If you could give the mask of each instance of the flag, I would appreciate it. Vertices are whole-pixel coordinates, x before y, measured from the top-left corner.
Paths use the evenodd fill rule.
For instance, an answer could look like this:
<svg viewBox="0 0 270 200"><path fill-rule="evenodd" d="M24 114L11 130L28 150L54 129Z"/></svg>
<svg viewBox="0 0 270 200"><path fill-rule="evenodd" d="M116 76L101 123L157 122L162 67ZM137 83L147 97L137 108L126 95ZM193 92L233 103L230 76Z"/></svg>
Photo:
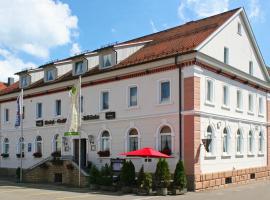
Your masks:
<svg viewBox="0 0 270 200"><path fill-rule="evenodd" d="M80 87L79 83L75 85L74 85L69 92L69 95L71 99L71 112L69 115L69 120L68 120L70 124L69 129L64 135L67 136L72 136L79 135L78 129L79 125L79 117L78 113L79 109L79 99L78 101L79 95L79 91Z"/></svg>
<svg viewBox="0 0 270 200"><path fill-rule="evenodd" d="M16 103L16 114L15 127L19 127L21 125L21 121L22 107L22 102L23 98L22 91L17 98Z"/></svg>

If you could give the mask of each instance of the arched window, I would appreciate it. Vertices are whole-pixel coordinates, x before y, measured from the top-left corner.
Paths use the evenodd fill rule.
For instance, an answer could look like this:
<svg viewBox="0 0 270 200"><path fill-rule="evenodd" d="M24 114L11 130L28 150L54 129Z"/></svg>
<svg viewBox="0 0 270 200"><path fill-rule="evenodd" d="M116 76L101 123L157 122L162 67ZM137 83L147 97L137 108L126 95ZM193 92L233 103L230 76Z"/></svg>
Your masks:
<svg viewBox="0 0 270 200"><path fill-rule="evenodd" d="M138 133L136 129L132 129L129 131L128 138L128 145L129 149L127 150L131 151L138 150L138 140L139 142L138 137Z"/></svg>
<svg viewBox="0 0 270 200"><path fill-rule="evenodd" d="M254 149L253 138L253 133L250 129L248 136L248 153L251 154L252 154Z"/></svg>
<svg viewBox="0 0 270 200"><path fill-rule="evenodd" d="M101 135L101 146L100 150L103 151L110 151L110 135L108 131L104 131Z"/></svg>
<svg viewBox="0 0 270 200"><path fill-rule="evenodd" d="M35 143L36 153L38 153L42 154L42 137L41 136L37 136L36 139Z"/></svg>
<svg viewBox="0 0 270 200"><path fill-rule="evenodd" d="M236 150L237 154L241 154L242 152L243 145L242 138L242 134L240 129L237 130L236 139Z"/></svg>
<svg viewBox="0 0 270 200"><path fill-rule="evenodd" d="M3 153L5 154L9 154L9 139L7 138L5 138L3 144Z"/></svg>
<svg viewBox="0 0 270 200"><path fill-rule="evenodd" d="M53 151L56 152L61 152L61 139L59 135L60 134L56 134L54 137L53 142Z"/></svg>
<svg viewBox="0 0 270 200"><path fill-rule="evenodd" d="M228 153L229 146L228 139L228 132L227 128L224 128L223 133L223 153Z"/></svg>
<svg viewBox="0 0 270 200"><path fill-rule="evenodd" d="M170 155L171 155L172 151L172 132L170 127L169 126L165 126L161 128L160 133L160 151L165 154Z"/></svg>
<svg viewBox="0 0 270 200"><path fill-rule="evenodd" d="M211 127L212 126L208 126L207 128L206 139L210 139L208 140L207 141L206 147L209 147L207 148L206 148L206 152L209 153L213 153L213 140L212 142L213 138L213 131Z"/></svg>
<svg viewBox="0 0 270 200"><path fill-rule="evenodd" d="M18 146L18 150L17 151L20 155L21 151L23 154L25 151L25 146L24 139L25 138L21 137L19 139Z"/></svg>
<svg viewBox="0 0 270 200"><path fill-rule="evenodd" d="M258 150L261 154L263 151L263 144L264 146L263 141L263 135L261 131L259 132L258 143Z"/></svg>

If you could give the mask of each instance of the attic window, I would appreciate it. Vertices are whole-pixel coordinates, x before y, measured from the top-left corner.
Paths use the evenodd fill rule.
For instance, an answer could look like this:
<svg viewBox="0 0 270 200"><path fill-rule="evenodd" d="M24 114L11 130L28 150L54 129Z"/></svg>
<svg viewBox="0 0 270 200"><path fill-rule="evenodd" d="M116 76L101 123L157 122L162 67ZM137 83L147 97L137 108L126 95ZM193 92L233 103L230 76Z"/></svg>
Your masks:
<svg viewBox="0 0 270 200"><path fill-rule="evenodd" d="M46 82L55 80L56 78L56 69L50 69L46 71L45 72L45 80Z"/></svg>
<svg viewBox="0 0 270 200"><path fill-rule="evenodd" d="M80 61L76 62L73 66L73 75L76 75L74 76L84 74L87 70L87 63L83 61Z"/></svg>
<svg viewBox="0 0 270 200"><path fill-rule="evenodd" d="M28 86L29 84L30 86L30 77L26 75L27 76L22 76L20 82L21 88L24 88Z"/></svg>
<svg viewBox="0 0 270 200"><path fill-rule="evenodd" d="M106 68L112 66L112 54L106 54L108 55L103 55L102 59L103 63L103 68Z"/></svg>
<svg viewBox="0 0 270 200"><path fill-rule="evenodd" d="M241 23L238 23L237 33L240 35L242 35L242 27Z"/></svg>

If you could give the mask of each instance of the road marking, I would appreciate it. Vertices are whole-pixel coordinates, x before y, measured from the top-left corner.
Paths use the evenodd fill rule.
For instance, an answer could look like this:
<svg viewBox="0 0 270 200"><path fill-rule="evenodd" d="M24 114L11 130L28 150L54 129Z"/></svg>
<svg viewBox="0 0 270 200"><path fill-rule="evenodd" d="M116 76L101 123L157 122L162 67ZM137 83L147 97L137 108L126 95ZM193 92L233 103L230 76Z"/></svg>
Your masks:
<svg viewBox="0 0 270 200"><path fill-rule="evenodd" d="M57 200L68 199L73 199L76 198L74 199L79 198L84 198L89 197L96 196L98 195L90 194L85 194L83 195L72 196L62 197L56 198Z"/></svg>

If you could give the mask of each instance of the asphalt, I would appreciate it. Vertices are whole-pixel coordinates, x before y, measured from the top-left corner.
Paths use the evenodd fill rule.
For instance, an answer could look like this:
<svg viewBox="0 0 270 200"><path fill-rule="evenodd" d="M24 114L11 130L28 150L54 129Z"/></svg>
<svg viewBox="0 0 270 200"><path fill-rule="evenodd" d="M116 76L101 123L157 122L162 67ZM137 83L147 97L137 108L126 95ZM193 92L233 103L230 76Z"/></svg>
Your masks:
<svg viewBox="0 0 270 200"><path fill-rule="evenodd" d="M19 184L11 182L4 180L0 180L0 199L3 200L62 200L68 199L73 200L85 200L89 199L94 200L109 200L117 198L117 200L142 200L155 199L159 200L164 199L172 200L176 199L191 200L240 200L270 200L270 181L258 182L246 185L236 186L232 186L228 188L216 190L193 193L195 192L188 192L187 194L179 196L168 196L164 197L160 196L141 196L129 194L130 195L124 195L120 193L95 192L91 192L87 189L83 189L66 187L58 185L29 184Z"/></svg>

